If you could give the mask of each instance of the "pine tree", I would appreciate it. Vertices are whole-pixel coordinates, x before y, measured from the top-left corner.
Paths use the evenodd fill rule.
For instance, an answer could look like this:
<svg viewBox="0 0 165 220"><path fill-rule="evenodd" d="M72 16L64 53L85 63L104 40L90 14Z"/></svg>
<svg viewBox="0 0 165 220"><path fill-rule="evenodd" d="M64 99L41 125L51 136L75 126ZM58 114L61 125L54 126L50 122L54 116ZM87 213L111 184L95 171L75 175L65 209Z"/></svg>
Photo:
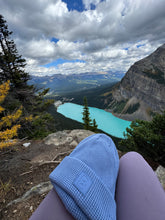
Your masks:
<svg viewBox="0 0 165 220"><path fill-rule="evenodd" d="M84 101L83 114L83 119L82 117L84 124L84 129L89 130L96 132L97 130L98 125L97 124L95 119L91 120L90 115L89 109L88 106L87 98L85 96L83 100Z"/></svg>
<svg viewBox="0 0 165 220"><path fill-rule="evenodd" d="M18 123L17 122L20 117L22 113L22 107L21 107L16 111L12 114L3 116L3 113L5 110L6 109L1 106L0 107L0 149L14 145L17 141L13 138L17 137L18 133L17 133L19 128L22 126ZM7 81L7 82L1 85L0 86L0 104L2 104L8 93L10 86L10 81Z"/></svg>
<svg viewBox="0 0 165 220"><path fill-rule="evenodd" d="M26 103L28 104L34 97L34 92L35 94L34 87L32 86L28 86L27 82L30 78L30 74L26 73L24 69L26 65L26 60L22 58L22 56L18 54L18 52L16 46L14 42L11 38L12 32L8 30L8 27L2 15L0 15L0 47L1 45L0 52L0 85L8 80L10 80L10 89L12 92L12 96L11 101L13 98L19 99L21 103Z"/></svg>
<svg viewBox="0 0 165 220"><path fill-rule="evenodd" d="M84 129L89 130L90 130L90 129L92 125L89 111L87 99L85 96L83 100L84 101L83 114L83 118L82 119L84 123Z"/></svg>
<svg viewBox="0 0 165 220"><path fill-rule="evenodd" d="M14 42L10 37L12 33L8 29L8 27L2 15L0 15L0 43L1 47L0 58L0 83L2 83L6 81L6 80L10 80L11 86L16 88L24 86L26 86L26 84L29 79L29 74L24 71L24 67L26 66L26 60L22 58L22 56L18 54L15 43Z"/></svg>
<svg viewBox="0 0 165 220"><path fill-rule="evenodd" d="M92 130L92 131L96 132L97 130L98 125L97 124L95 119L93 119Z"/></svg>

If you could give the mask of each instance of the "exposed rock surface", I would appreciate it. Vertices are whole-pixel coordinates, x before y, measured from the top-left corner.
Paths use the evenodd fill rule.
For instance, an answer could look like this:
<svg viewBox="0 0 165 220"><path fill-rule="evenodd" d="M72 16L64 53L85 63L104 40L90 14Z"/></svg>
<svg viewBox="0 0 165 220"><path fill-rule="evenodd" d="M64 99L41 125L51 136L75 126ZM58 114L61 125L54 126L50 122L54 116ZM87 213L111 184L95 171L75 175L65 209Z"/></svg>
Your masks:
<svg viewBox="0 0 165 220"><path fill-rule="evenodd" d="M80 129L77 129L73 130L65 130L56 132L49 135L43 140L45 146L39 154L35 155L31 161L33 163L43 163L46 161L52 161L54 157L58 154L62 152L66 152L70 153L78 144L81 141L85 138L93 134L94 134L94 132L86 130ZM62 158L60 155L59 160L63 159ZM66 153L65 157L67 155Z"/></svg>
<svg viewBox="0 0 165 220"><path fill-rule="evenodd" d="M126 114L127 118L131 120L137 118L146 120L150 120L153 112L160 112L165 109L165 50L165 44L160 47L157 50L147 57L137 62L133 65L129 69L124 77L121 81L113 90L109 99L109 107L113 112L116 106L121 104L121 102L125 102L118 113L121 113L120 118Z"/></svg>
<svg viewBox="0 0 165 220"><path fill-rule="evenodd" d="M59 99L58 101L54 102L54 105L56 108L60 106L62 103Z"/></svg>
<svg viewBox="0 0 165 220"><path fill-rule="evenodd" d="M26 192L23 196L10 202L11 203L8 203L7 207L18 203L26 200L32 197L32 196L37 194L40 195L44 193L46 193L50 191L53 187L53 186L49 180L48 182L44 182L32 187L31 189Z"/></svg>
<svg viewBox="0 0 165 220"><path fill-rule="evenodd" d="M52 144L56 146L66 144L70 145L75 147L81 141L85 138L93 134L94 134L94 132L87 130L75 129L77 130L69 130L59 131L55 133L53 133L49 135L44 140L45 144L49 145Z"/></svg>
<svg viewBox="0 0 165 220"><path fill-rule="evenodd" d="M165 168L161 166L159 166L156 170L155 172L158 178L164 189L165 191Z"/></svg>

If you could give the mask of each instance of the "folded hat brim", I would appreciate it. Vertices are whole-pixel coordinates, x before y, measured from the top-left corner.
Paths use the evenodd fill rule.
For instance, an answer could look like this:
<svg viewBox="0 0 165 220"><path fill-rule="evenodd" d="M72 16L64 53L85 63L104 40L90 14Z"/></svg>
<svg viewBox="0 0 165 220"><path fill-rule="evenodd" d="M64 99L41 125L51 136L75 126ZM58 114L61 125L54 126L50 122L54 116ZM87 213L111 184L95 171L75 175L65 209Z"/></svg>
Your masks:
<svg viewBox="0 0 165 220"><path fill-rule="evenodd" d="M93 219L97 220L104 219L113 219L116 214L116 205L114 201L114 198L111 192L107 187L96 174L92 169L80 160L76 158L70 157L69 156L64 158L64 159L60 164L50 175L50 179L52 183L58 194L62 200L67 210L77 219Z"/></svg>

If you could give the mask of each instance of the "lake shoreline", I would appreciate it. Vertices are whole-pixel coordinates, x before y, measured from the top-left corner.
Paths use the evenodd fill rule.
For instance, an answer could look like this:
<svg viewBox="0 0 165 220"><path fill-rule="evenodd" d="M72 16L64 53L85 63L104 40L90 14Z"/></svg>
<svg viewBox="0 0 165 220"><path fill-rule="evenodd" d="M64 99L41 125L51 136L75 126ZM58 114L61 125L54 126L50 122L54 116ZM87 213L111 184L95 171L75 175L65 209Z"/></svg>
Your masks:
<svg viewBox="0 0 165 220"><path fill-rule="evenodd" d="M132 122L134 116L126 114L121 114L115 113L110 109L104 109L96 107L88 106L88 107L100 109L110 113L114 116L120 119L125 120L131 122ZM60 100L58 100L54 102L55 107L57 108L61 105L65 104L66 103L70 103L79 105L81 105L73 102L63 102Z"/></svg>
<svg viewBox="0 0 165 220"><path fill-rule="evenodd" d="M109 134L118 138L124 138L124 137L123 133L126 132L126 128L130 126L131 122L126 120L121 119L115 116L110 112L103 110L105 109L101 109L94 107L89 107L90 115L90 116L92 120L95 119L99 129ZM57 108L57 112L58 112L66 117L77 121L81 123L83 123L82 118L83 109L83 105L79 105L74 103L68 103L68 102L61 105Z"/></svg>
<svg viewBox="0 0 165 220"><path fill-rule="evenodd" d="M109 112L115 116L115 117L128 121L132 122L133 118L133 116L131 115L125 114L121 114L115 113L110 109L103 109L108 112Z"/></svg>

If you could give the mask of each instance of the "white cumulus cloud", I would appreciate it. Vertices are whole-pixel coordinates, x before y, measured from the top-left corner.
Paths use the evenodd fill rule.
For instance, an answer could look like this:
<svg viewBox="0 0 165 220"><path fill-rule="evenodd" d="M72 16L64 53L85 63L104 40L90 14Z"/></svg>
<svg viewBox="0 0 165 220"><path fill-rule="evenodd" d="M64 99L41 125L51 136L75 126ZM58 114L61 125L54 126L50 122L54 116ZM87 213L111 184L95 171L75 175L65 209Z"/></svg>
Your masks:
<svg viewBox="0 0 165 220"><path fill-rule="evenodd" d="M121 70L125 71L135 62L151 53L159 46L164 43L165 35L165 0L113 0L102 1L98 0L82 0L86 10L81 12L74 10L69 11L66 3L61 0L1 0L0 14L2 14L7 21L9 29L13 31L13 37L19 51L27 60L27 69L30 74L48 75L60 73L65 74L78 73L91 71L95 71ZM82 60L85 62L70 62L57 65L59 66L46 68L43 65L51 63L60 58L66 60ZM91 10L91 5L95 6L94 10ZM56 38L56 42L51 40Z"/></svg>

